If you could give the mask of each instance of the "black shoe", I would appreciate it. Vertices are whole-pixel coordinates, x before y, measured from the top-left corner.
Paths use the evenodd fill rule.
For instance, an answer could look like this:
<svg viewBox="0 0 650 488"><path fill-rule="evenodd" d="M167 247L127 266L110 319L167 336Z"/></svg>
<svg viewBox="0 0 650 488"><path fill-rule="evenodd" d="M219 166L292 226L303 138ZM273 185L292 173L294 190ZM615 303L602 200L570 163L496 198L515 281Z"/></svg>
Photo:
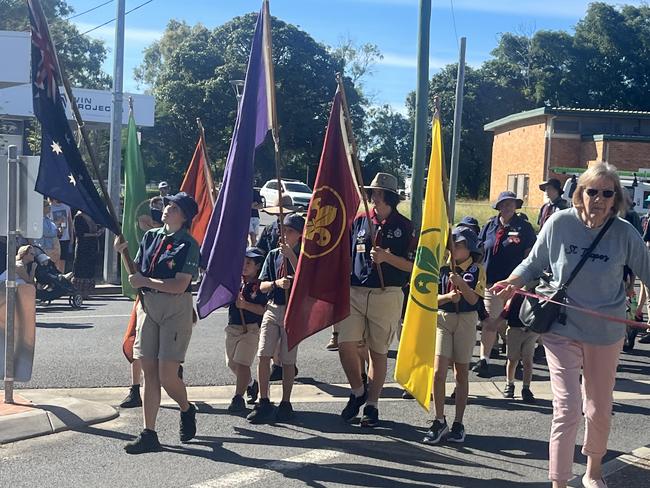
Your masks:
<svg viewBox="0 0 650 488"><path fill-rule="evenodd" d="M294 412L291 403L287 401L282 401L278 406L276 413L276 421L281 422L286 422L290 420L294 417Z"/></svg>
<svg viewBox="0 0 650 488"><path fill-rule="evenodd" d="M246 392L247 396L247 400L246 400L248 404L254 404L257 400L259 392L259 384L257 380L253 380L253 384L247 387Z"/></svg>
<svg viewBox="0 0 650 488"><path fill-rule="evenodd" d="M465 430L463 424L457 422L453 422L451 429L449 433L446 438L447 442L458 443L463 443L465 439Z"/></svg>
<svg viewBox="0 0 650 488"><path fill-rule="evenodd" d="M191 402L188 410L180 413L180 421L179 425L180 429L180 442L187 442L191 440L195 436L196 432L196 408Z"/></svg>
<svg viewBox="0 0 650 488"><path fill-rule="evenodd" d="M434 419L432 426L426 434L422 441L423 443L430 444L437 444L441 442L445 436L449 433L449 428L445 419L442 423L436 419Z"/></svg>
<svg viewBox="0 0 650 488"><path fill-rule="evenodd" d="M414 396L406 390L403 390L402 394L402 398L405 399L414 399Z"/></svg>
<svg viewBox="0 0 650 488"><path fill-rule="evenodd" d="M645 335L638 340L639 343L646 344L650 344L650 332L645 332Z"/></svg>
<svg viewBox="0 0 650 488"><path fill-rule="evenodd" d="M479 377L484 378L489 378L490 376L489 371L489 367L487 361L484 359L480 359L477 363L473 369L473 371L475 371Z"/></svg>
<svg viewBox="0 0 650 488"><path fill-rule="evenodd" d="M272 365L271 373L269 379L269 381L281 381L282 379L282 373L283 367L275 364Z"/></svg>
<svg viewBox="0 0 650 488"><path fill-rule="evenodd" d="M251 423L255 424L268 423L273 420L274 414L274 407L268 398L261 398L258 404L254 407L252 412L247 416L247 420Z"/></svg>
<svg viewBox="0 0 650 488"><path fill-rule="evenodd" d="M140 385L132 385L127 396L125 398L119 405L122 408L133 408L142 406L142 401L140 393Z"/></svg>
<svg viewBox="0 0 650 488"><path fill-rule="evenodd" d="M450 399L455 400L456 394L456 390L455 387L450 396Z"/></svg>
<svg viewBox="0 0 650 488"><path fill-rule="evenodd" d="M513 399L514 397L514 389L515 391L514 383L506 383L503 393L502 393L504 398L509 399Z"/></svg>
<svg viewBox="0 0 650 488"><path fill-rule="evenodd" d="M156 432L145 428L134 441L127 443L124 447L125 451L130 454L138 454L150 452L158 452L162 451L162 447L160 443Z"/></svg>
<svg viewBox="0 0 650 488"><path fill-rule="evenodd" d="M246 405L244 399L241 395L235 395L232 399L230 404L227 409L228 412L233 413L237 413L242 412L246 410Z"/></svg>
<svg viewBox="0 0 650 488"><path fill-rule="evenodd" d="M373 405L366 405L363 411L363 415L360 422L361 427L376 427L379 423L379 413L377 408Z"/></svg>
<svg viewBox="0 0 650 488"><path fill-rule="evenodd" d="M501 354L506 354L507 350L507 345L504 341L500 346L500 348L499 350Z"/></svg>
<svg viewBox="0 0 650 488"><path fill-rule="evenodd" d="M529 388L523 388L521 394L522 400L524 403L531 404L535 404L536 400L532 392Z"/></svg>
<svg viewBox="0 0 650 488"><path fill-rule="evenodd" d="M349 422L356 418L358 414L360 409L365 403L367 399L368 393L365 387L362 396L358 397L351 393L348 402L346 406L341 413L341 417L347 422Z"/></svg>
<svg viewBox="0 0 650 488"><path fill-rule="evenodd" d="M183 380L183 368L182 364L179 364L179 368L178 369L177 374L179 378L179 379Z"/></svg>
<svg viewBox="0 0 650 488"><path fill-rule="evenodd" d="M638 333L638 329L631 327L629 327L627 331L623 347L623 351L628 352L632 351L634 348L636 338Z"/></svg>
<svg viewBox="0 0 650 488"><path fill-rule="evenodd" d="M499 349L497 348L493 348L490 352L490 359L499 359L500 357Z"/></svg>

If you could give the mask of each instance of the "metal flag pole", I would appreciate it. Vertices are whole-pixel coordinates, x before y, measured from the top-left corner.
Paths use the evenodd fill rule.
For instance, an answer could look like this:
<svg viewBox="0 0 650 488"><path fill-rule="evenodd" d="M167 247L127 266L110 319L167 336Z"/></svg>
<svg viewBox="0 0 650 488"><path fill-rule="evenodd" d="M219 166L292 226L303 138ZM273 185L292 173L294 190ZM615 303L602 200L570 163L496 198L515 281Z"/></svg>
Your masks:
<svg viewBox="0 0 650 488"><path fill-rule="evenodd" d="M16 290L16 240L17 186L18 164L17 146L11 144L8 148L8 156L7 160L8 168L7 219L7 260L6 301L5 359L4 372L4 403L14 403L13 394L14 372L14 335Z"/></svg>
<svg viewBox="0 0 650 488"><path fill-rule="evenodd" d="M363 178L358 157L358 152L355 138L351 123L351 118L341 74L337 73L336 77L338 88L341 93L342 106L343 106L346 131L351 147L353 166L355 173L355 179L357 183L358 189L363 201L365 214L368 221L373 248L376 247L376 239L377 233L370 214L366 191L363 185ZM385 289L384 279L381 265L376 265L380 282L381 290Z"/></svg>
<svg viewBox="0 0 650 488"><path fill-rule="evenodd" d="M449 218L452 223L455 218L455 206L458 176L459 166L459 156L461 140L461 132L464 90L465 68L466 38L461 36L460 43L460 55L458 68L455 103L452 149L451 157L450 180L448 193L449 209Z"/></svg>

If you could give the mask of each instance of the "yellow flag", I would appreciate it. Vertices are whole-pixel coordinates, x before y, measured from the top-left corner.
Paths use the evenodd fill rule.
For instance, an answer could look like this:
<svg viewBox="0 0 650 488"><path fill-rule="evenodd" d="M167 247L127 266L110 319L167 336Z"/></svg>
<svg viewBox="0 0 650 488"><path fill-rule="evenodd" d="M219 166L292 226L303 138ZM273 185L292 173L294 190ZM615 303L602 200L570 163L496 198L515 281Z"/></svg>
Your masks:
<svg viewBox="0 0 650 488"><path fill-rule="evenodd" d="M395 373L395 378L428 412L430 403L434 366L438 301L439 270L443 263L449 230L447 211L443 192L441 127L439 117L434 115L432 134L432 147L423 210L422 224L414 266L411 276L410 289L397 358Z"/></svg>

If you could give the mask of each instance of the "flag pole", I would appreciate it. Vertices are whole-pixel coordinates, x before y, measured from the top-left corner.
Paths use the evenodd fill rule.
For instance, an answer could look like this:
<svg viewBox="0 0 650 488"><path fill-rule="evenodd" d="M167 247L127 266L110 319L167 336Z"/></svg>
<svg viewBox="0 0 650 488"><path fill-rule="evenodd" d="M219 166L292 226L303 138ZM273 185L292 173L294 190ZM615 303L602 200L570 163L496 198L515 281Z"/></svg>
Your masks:
<svg viewBox="0 0 650 488"><path fill-rule="evenodd" d="M59 60L57 51L49 30L49 25L43 11L39 0L33 0L33 4L38 11L40 16L44 19L45 28L49 39L52 44L54 59L69 102L76 122L89 155L94 172L99 184L103 200L117 229L120 229L120 234L117 236L122 243L124 238L121 232L121 226L112 202L108 197L108 193L103 179L100 173L96 155L91 143L87 129L80 113L68 79ZM125 266L130 273L138 272L129 253L127 248L121 254Z"/></svg>
<svg viewBox="0 0 650 488"><path fill-rule="evenodd" d="M373 248L376 247L376 234L373 222L370 214L366 191L363 185L363 179L360 167L360 163L358 157L356 141L351 123L351 118L341 74L337 72L336 77L338 87L341 93L341 99L345 117L345 122L346 132L350 141L353 164L358 190L361 195L364 206L364 210L369 224L372 243ZM380 265L376 265L382 291L385 289L384 279L382 269Z"/></svg>
<svg viewBox="0 0 650 488"><path fill-rule="evenodd" d="M205 179L208 186L211 201L214 207L216 197L215 192L215 188L213 179L210 167L210 162L207 150L207 146L205 140L205 131L200 118L198 116L196 120L199 130L200 142L201 146L205 159L205 163L203 166L203 170Z"/></svg>

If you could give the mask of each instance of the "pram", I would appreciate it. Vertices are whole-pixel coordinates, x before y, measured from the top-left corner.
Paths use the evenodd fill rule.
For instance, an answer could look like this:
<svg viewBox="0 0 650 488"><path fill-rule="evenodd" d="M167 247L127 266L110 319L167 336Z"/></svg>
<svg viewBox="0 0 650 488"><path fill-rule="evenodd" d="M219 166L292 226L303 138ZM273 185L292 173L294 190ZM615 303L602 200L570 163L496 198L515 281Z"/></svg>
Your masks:
<svg viewBox="0 0 650 488"><path fill-rule="evenodd" d="M46 253L39 246L32 246L35 250L35 259L34 263L37 267L35 272L36 288L36 299L49 304L53 300L67 296L70 306L75 309L80 309L83 304L83 297L76 289L70 280L59 271L54 263Z"/></svg>

